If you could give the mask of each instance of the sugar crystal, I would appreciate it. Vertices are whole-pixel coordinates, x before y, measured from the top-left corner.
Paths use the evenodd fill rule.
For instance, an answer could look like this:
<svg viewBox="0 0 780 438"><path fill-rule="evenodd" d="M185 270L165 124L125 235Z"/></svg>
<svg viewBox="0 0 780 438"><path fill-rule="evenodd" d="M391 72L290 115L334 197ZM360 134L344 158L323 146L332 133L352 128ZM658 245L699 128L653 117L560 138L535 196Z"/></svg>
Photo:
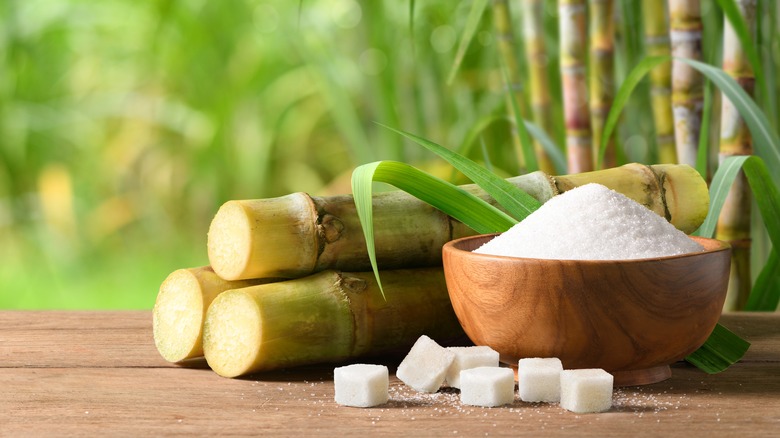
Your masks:
<svg viewBox="0 0 780 438"><path fill-rule="evenodd" d="M474 251L478 253L530 258L578 260L617 260L661 257L701 251L703 247L678 230L665 219L633 200L600 184L590 183L555 196L522 221Z"/></svg>

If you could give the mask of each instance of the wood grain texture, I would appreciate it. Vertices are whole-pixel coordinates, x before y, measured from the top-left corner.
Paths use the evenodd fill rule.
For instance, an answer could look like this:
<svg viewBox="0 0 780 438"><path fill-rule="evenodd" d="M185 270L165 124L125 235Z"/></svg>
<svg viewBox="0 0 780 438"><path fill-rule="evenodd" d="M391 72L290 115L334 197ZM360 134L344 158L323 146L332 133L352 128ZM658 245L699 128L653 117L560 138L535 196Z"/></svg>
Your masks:
<svg viewBox="0 0 780 438"><path fill-rule="evenodd" d="M772 436L780 427L780 314L731 314L722 316L721 323L754 343L744 360L722 374L707 375L683 363L674 364L671 380L642 387L616 389L610 412L580 416L560 409L556 404L529 404L517 400L511 405L499 408L481 408L459 405L457 391L444 389L433 395L415 393L392 377L389 404L371 409L340 407L333 400L332 366L302 368L254 375L244 379L224 379L207 369L192 369L172 366L159 357L151 340L151 312L0 312L0 436L186 436L198 435L241 436L420 436L480 436L491 435L538 436L633 436L639 434L679 436ZM379 358L375 363L387 363L393 371L398 358ZM78 350L76 343L88 346L89 353ZM80 337L68 340L71 333L80 333Z"/></svg>
<svg viewBox="0 0 780 438"><path fill-rule="evenodd" d="M657 369L682 359L704 343L719 318L725 297L729 270L729 246L711 239L693 238L706 247L704 252L673 257L623 261L551 260L505 257L471 253L493 236L476 236L449 242L442 251L447 285L454 310L465 331L476 344L489 346L501 353L501 360L511 366L524 357L559 357L566 368L602 368L616 374L616 384L637 384L665 378L666 374Z"/></svg>

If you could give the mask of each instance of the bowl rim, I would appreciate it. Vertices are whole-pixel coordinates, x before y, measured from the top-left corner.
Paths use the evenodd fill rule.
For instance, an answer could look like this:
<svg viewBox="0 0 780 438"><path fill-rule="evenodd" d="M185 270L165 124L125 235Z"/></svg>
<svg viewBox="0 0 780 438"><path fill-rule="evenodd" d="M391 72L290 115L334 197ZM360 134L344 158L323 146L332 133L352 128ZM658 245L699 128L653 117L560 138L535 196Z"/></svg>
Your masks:
<svg viewBox="0 0 780 438"><path fill-rule="evenodd" d="M701 244L705 243L716 246L713 248L700 251L673 255L657 257L629 259L553 259L509 256L477 253L456 247L466 241L488 238L489 237L493 238L503 233L490 233L463 237L449 241L442 248L442 254L448 252L465 253L469 254L468 257L474 257L478 260L480 259L487 260L496 258L503 261L532 261L541 263L546 262L564 262L590 265L622 263L622 264L654 262L655 261L665 261L706 255L731 250L731 245L727 242L717 239L698 236L687 235L687 237Z"/></svg>

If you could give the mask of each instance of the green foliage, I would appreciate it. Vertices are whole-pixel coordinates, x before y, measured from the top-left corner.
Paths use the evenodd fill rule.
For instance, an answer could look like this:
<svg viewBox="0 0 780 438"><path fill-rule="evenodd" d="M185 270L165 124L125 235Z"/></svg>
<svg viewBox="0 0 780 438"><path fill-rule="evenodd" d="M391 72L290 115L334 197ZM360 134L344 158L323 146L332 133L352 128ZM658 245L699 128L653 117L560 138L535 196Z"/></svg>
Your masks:
<svg viewBox="0 0 780 438"><path fill-rule="evenodd" d="M528 102L518 102L507 112L502 68L492 24L492 10L482 2L313 0L287 2L258 0L143 1L119 0L12 0L0 2L2 71L0 84L0 287L15 293L0 294L0 308L151 308L160 282L175 268L205 264L205 230L219 205L229 199L272 197L298 191L329 195L350 191L345 176L357 165L380 160L399 160L430 170L440 162L433 153L374 123L379 122L452 146L468 158L489 163L499 175L517 174L531 168L529 133L552 154L558 173L566 173L563 155L563 123L558 56L557 2L544 0L544 24L550 87L549 94L555 129L548 133L518 116ZM758 36L746 50L757 71L758 111L770 127L778 124L777 64L780 57L777 2L760 2ZM640 78L612 127L622 161L652 162L654 140L648 88ZM616 83L631 82L631 71L644 61L639 0L616 1ZM746 41L730 1L703 2L705 61L719 66L719 39L724 16L735 24L739 38ZM764 147L758 137L755 144L777 186L780 164L777 149ZM522 69L522 8L510 1L520 59ZM515 151L511 132L517 127L527 147ZM719 117L716 97L712 109L713 121ZM774 284L761 273L756 283ZM773 261L768 252L756 259Z"/></svg>

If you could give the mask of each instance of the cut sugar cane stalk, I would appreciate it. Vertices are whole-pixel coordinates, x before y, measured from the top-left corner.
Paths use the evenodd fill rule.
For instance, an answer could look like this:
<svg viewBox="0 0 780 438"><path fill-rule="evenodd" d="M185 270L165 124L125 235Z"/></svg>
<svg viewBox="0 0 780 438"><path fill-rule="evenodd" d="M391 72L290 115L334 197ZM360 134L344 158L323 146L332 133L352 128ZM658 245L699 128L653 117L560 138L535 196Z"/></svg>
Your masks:
<svg viewBox="0 0 780 438"><path fill-rule="evenodd" d="M403 270L383 271L383 284L388 293L384 301L372 272L347 273L330 270L302 278L229 291L218 296L209 308L204 325L204 353L209 366L218 374L225 377L235 377L255 372L319 363L333 363L361 357L407 351L421 335L426 334L440 342L465 341L465 336L452 308L441 267Z"/></svg>
<svg viewBox="0 0 780 438"><path fill-rule="evenodd" d="M328 269L363 271L371 269L363 233L352 196L314 197L304 193L295 193L283 197L267 199L229 201L220 208L211 224L208 235L208 249L210 264L220 277L231 280L270 277L295 278ZM679 229L687 233L694 232L706 217L709 199L706 183L693 168L683 165L660 165L648 166L634 163L615 168L572 175L550 176L539 171L507 180L542 202L569 189L592 182L600 183L637 201L668 220ZM397 191L378 194L373 199L373 216L378 265L383 269L437 265L441 263L441 247L450 240L475 234L474 231L407 193ZM487 194L475 185L460 186L484 200L491 201Z"/></svg>
<svg viewBox="0 0 780 438"><path fill-rule="evenodd" d="M199 268L180 269L171 273L162 283L153 309L153 334L156 347L163 358L170 362L178 362L203 356L202 340L202 327L207 308L217 295L227 290L246 287L272 281L273 280L260 280L226 281L217 276L210 267L197 267Z"/></svg>

